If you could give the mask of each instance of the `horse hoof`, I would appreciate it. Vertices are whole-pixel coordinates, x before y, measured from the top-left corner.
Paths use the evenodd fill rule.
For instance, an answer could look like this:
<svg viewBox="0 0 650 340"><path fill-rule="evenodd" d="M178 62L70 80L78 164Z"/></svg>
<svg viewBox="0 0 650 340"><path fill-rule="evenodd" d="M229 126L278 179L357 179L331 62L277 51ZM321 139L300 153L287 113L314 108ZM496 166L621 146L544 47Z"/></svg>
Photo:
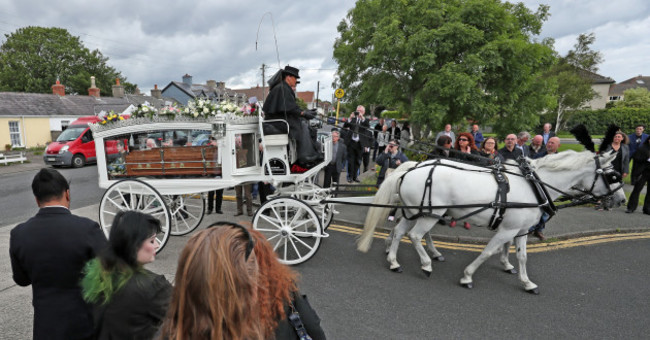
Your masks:
<svg viewBox="0 0 650 340"><path fill-rule="evenodd" d="M394 268L391 269L391 271L398 273L402 273L403 271L404 270L400 267L402 266Z"/></svg>
<svg viewBox="0 0 650 340"><path fill-rule="evenodd" d="M430 277L432 273L431 271L423 270L422 270L424 274L428 277Z"/></svg>
<svg viewBox="0 0 650 340"><path fill-rule="evenodd" d="M513 268L514 269L503 270L507 273L512 274L517 274L518 272L517 270Z"/></svg>
<svg viewBox="0 0 650 340"><path fill-rule="evenodd" d="M473 287L473 283L463 283L460 285L468 289L472 289Z"/></svg>
<svg viewBox="0 0 650 340"><path fill-rule="evenodd" d="M527 292L532 294L535 295L539 295L539 288L535 288L533 289L527 290Z"/></svg>
<svg viewBox="0 0 650 340"><path fill-rule="evenodd" d="M437 256L439 257L435 257L434 259L439 262L445 262L445 260L446 260L444 256Z"/></svg>

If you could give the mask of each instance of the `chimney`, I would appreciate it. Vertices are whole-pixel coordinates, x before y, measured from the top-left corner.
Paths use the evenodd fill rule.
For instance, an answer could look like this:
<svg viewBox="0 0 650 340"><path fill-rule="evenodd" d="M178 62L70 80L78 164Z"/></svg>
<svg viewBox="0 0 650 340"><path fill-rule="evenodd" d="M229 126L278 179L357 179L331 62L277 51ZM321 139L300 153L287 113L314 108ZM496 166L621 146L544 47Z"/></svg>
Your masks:
<svg viewBox="0 0 650 340"><path fill-rule="evenodd" d="M208 87L210 91L216 91L217 85L217 84L215 80L208 80L207 83L207 87Z"/></svg>
<svg viewBox="0 0 650 340"><path fill-rule="evenodd" d="M159 89L158 88L156 83L153 90L151 90L151 96L155 98L160 99L162 98L161 90Z"/></svg>
<svg viewBox="0 0 650 340"><path fill-rule="evenodd" d="M65 86L61 84L60 83L59 79L57 79L55 85L52 85L52 88L53 94L58 95L62 97L65 96Z"/></svg>
<svg viewBox="0 0 650 340"><path fill-rule="evenodd" d="M186 74L182 77L182 81L183 83L189 85L187 86L192 86L192 76L188 74Z"/></svg>
<svg viewBox="0 0 650 340"><path fill-rule="evenodd" d="M98 98L100 97L100 89L96 87L95 82L95 77L93 76L91 76L91 86L88 90L89 96L92 96Z"/></svg>
<svg viewBox="0 0 650 340"><path fill-rule="evenodd" d="M112 85L112 93L113 97L118 98L123 98L125 95L124 87L121 85L120 86L120 82L119 78L116 78L116 84L114 85Z"/></svg>
<svg viewBox="0 0 650 340"><path fill-rule="evenodd" d="M217 82L217 88L221 90L225 90L226 86L225 88L225 82Z"/></svg>

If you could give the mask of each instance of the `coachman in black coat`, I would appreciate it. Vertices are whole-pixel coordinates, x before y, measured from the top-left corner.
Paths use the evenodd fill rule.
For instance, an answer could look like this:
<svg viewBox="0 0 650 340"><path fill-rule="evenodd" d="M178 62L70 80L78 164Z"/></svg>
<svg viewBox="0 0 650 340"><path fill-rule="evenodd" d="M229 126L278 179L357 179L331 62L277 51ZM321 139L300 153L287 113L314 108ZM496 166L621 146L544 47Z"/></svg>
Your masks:
<svg viewBox="0 0 650 340"><path fill-rule="evenodd" d="M33 339L58 339L65 340L93 338L93 318L91 306L85 303L82 298L80 283L83 268L86 262L94 257L105 246L107 241L98 224L89 219L73 215L69 210L70 196L68 184L64 177L53 169L43 169L35 176L32 186L33 191L40 209L37 214L26 222L18 225L10 232L10 255L14 282L21 286L32 286L34 314Z"/></svg>

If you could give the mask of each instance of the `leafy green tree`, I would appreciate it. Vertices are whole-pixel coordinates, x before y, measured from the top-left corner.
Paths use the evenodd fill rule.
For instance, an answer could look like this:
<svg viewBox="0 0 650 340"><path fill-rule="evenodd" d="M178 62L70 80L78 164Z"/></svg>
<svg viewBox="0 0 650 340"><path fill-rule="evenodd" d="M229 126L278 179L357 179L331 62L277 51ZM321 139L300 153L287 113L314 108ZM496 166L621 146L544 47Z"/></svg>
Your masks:
<svg viewBox="0 0 650 340"><path fill-rule="evenodd" d="M126 77L107 64L108 58L103 56L99 50L91 51L83 46L79 38L71 35L67 30L58 28L29 27L19 28L16 32L6 35L6 40L0 47L0 91L15 91L37 93L51 93L51 86L56 83L57 77L66 87L66 92L71 93L87 94L91 76L96 76L96 86L100 88L104 96L112 95L111 86L115 83L115 79L119 78L127 93L132 93L137 85L126 82Z"/></svg>
<svg viewBox="0 0 650 340"><path fill-rule="evenodd" d="M600 52L592 50L591 47L595 40L595 35L592 33L588 34L580 34L573 49L568 52L567 55L558 59L558 63L550 70L549 77L553 80L557 102L554 109L555 123L555 131L559 130L563 127L566 112L576 110L582 107L589 101L593 99L597 94L591 87L592 82L590 76L598 70L597 65L602 62L602 56Z"/></svg>
<svg viewBox="0 0 650 340"><path fill-rule="evenodd" d="M305 101L301 98L296 96L296 103L301 110L305 110L307 109L307 105Z"/></svg>
<svg viewBox="0 0 650 340"><path fill-rule="evenodd" d="M551 41L534 41L531 36L539 34L543 22L548 18L548 6L542 5L534 13L522 4L503 3L497 0L360 0L338 27L339 36L334 45L334 58L339 65L335 82L344 88L353 102L382 104L409 113L414 138L419 138L420 129L442 128L446 123L465 124L469 118L482 124L492 123L498 133L503 135L536 124L538 113L553 105L553 97L548 86L549 78L542 77L555 62Z"/></svg>
<svg viewBox="0 0 650 340"><path fill-rule="evenodd" d="M650 91L642 87L637 88L632 88L624 91L623 96L623 100L615 102L615 107L645 108L650 108Z"/></svg>

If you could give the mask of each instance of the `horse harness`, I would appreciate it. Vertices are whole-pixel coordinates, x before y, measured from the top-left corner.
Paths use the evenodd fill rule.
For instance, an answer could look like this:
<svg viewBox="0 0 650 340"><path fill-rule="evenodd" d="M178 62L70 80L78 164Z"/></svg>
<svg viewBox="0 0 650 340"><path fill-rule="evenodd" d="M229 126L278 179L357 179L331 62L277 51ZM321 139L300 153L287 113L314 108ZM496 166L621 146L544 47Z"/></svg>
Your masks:
<svg viewBox="0 0 650 340"><path fill-rule="evenodd" d="M557 209L550 198L550 196L537 175L524 158L520 158L518 162L524 178L526 178L531 185L537 199L538 203L524 203L508 202L507 195L510 191L509 180L505 173L515 174L505 170L504 166L500 163L487 167L492 174L497 184L497 189L494 201L487 203L458 205L432 206L433 189L433 184L432 175L437 166L446 166L466 171L487 172L482 170L472 170L466 169L450 164L443 164L439 158L432 163L428 163L411 169L402 175L401 180L410 171L424 167L430 167L429 174L426 181L420 204L417 208L419 212L411 216L407 215L405 210L411 207L402 206L402 215L409 220L415 219L423 216L427 216L441 219L444 217L433 213L433 209L448 208L478 208L478 209L458 218L459 221L489 209L493 209L493 213L488 224L488 230L496 230L503 220L507 208L540 208L551 216L555 215Z"/></svg>

